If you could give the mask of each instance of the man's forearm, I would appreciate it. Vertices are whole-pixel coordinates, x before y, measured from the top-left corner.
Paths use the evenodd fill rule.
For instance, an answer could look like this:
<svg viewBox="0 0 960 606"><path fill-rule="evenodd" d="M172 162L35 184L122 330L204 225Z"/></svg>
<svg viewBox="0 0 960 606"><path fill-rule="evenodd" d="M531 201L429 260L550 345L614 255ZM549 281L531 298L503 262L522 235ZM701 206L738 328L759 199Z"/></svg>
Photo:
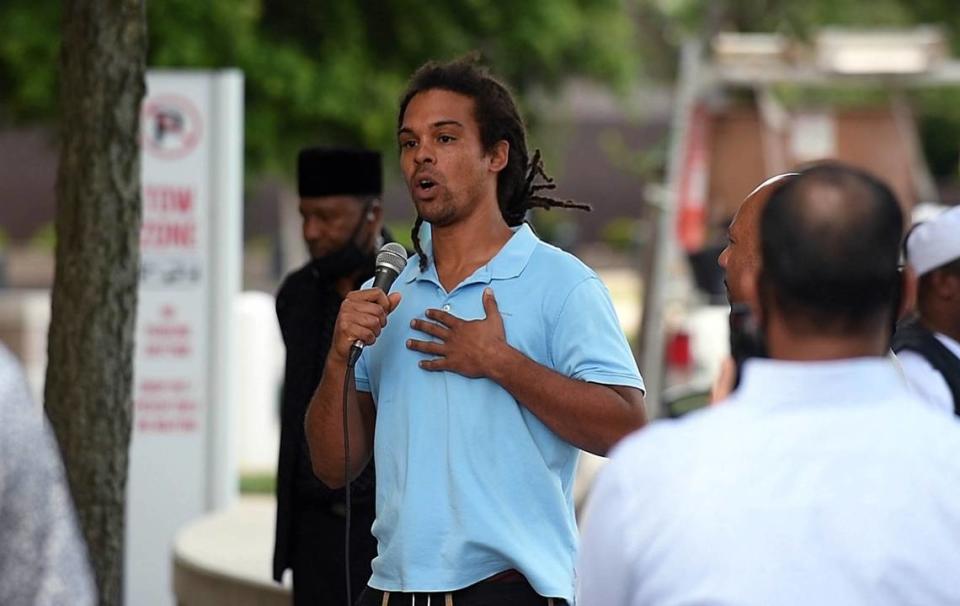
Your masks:
<svg viewBox="0 0 960 606"><path fill-rule="evenodd" d="M345 453L343 435L343 394L345 374L347 369L345 362L330 356L325 365L323 377L311 400L305 419L305 428L314 474L332 489L345 485L344 469ZM347 404L349 416L349 434L351 467L350 478L356 477L364 467L372 453L372 427L367 426L373 422L362 413L354 383L351 379L348 384Z"/></svg>
<svg viewBox="0 0 960 606"><path fill-rule="evenodd" d="M489 378L501 386L559 436L581 449L603 456L622 437L646 423L642 392L636 388L613 387L572 379L537 363L512 347L506 346L491 359Z"/></svg>

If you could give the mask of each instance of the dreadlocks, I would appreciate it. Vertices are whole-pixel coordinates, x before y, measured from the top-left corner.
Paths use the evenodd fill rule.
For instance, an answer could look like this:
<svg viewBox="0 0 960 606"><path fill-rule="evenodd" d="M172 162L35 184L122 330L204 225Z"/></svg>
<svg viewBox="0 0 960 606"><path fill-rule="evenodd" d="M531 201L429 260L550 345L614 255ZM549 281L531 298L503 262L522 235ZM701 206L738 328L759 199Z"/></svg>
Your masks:
<svg viewBox="0 0 960 606"><path fill-rule="evenodd" d="M448 63L428 62L415 72L401 101L398 119L398 127L402 125L406 107L416 94L429 90L440 89L468 96L474 100L476 117L484 150L489 150L498 142L504 140L509 143L509 155L507 165L499 172L497 180L497 194L500 211L508 226L513 227L523 224L528 211L533 208L572 208L589 211L592 207L569 200L559 200L543 194L556 188L554 180L545 173L540 151L536 150L531 160L528 155L525 128L510 92L485 69L479 66L475 55L468 56ZM419 232L424 219L418 215L411 234L415 249L419 256L421 271L427 267L427 260L420 245Z"/></svg>

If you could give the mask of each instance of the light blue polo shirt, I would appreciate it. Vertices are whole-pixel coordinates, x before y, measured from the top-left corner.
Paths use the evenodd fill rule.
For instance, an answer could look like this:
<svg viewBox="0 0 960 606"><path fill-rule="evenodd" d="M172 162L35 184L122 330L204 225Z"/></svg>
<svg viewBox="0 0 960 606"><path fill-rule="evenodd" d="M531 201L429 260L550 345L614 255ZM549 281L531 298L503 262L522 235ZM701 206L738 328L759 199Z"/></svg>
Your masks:
<svg viewBox="0 0 960 606"><path fill-rule="evenodd" d="M441 286L432 261L422 274L415 255L391 288L404 296L375 345L365 349L356 367L357 390L370 392L377 406L375 441L377 516L372 530L379 544L369 585L379 590L408 592L447 591L463 588L506 569L518 569L541 595L573 601L577 537L572 487L579 450L559 437L497 384L487 379L470 379L452 372L431 372L418 367L419 360L431 357L408 349L405 340L431 338L409 327L412 318L424 318L427 308L443 309L463 319L483 319L482 292L487 285L493 289L504 322L507 342L533 360L571 378L596 383L644 388L641 378L606 289L595 273L573 256L539 240L527 225L522 225L494 258L449 293ZM431 241L422 235L423 249L431 256Z"/></svg>

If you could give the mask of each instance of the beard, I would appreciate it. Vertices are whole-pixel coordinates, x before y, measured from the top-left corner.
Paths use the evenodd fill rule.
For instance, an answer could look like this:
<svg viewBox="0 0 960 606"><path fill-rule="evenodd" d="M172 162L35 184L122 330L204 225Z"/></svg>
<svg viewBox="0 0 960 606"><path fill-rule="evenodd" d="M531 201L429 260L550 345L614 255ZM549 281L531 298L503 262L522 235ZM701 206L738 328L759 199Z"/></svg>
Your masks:
<svg viewBox="0 0 960 606"><path fill-rule="evenodd" d="M333 252L312 258L311 264L318 277L323 280L333 280L359 273L363 279L373 274L375 269L377 249L377 244L364 251L357 243L357 239L361 234L365 222L362 217L344 246Z"/></svg>
<svg viewBox="0 0 960 606"><path fill-rule="evenodd" d="M414 205L418 214L425 221L436 227L444 227L455 223L458 215L452 197L448 191L444 191L442 195L433 200L425 202L414 199Z"/></svg>
<svg viewBox="0 0 960 606"><path fill-rule="evenodd" d="M311 265L317 273L318 277L325 280L331 280L358 273L368 276L374 274L376 259L375 251L362 251L352 239L343 248L323 256L315 257L311 260Z"/></svg>
<svg viewBox="0 0 960 606"><path fill-rule="evenodd" d="M419 216L435 227L445 227L456 223L473 212L483 198L483 184L478 180L474 182L468 182L458 189L456 194L447 188L445 184L436 186L442 188L441 192L435 199L427 201L417 200L411 188L411 198Z"/></svg>

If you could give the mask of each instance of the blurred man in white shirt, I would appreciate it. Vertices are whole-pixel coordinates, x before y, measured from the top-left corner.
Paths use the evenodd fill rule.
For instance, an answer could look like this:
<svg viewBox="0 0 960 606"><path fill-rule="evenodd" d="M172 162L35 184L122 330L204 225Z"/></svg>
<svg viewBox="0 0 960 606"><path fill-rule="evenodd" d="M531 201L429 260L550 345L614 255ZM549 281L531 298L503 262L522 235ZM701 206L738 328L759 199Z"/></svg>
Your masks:
<svg viewBox="0 0 960 606"><path fill-rule="evenodd" d="M864 172L838 165L822 165L807 170L774 193L762 214L762 269L744 274L744 295L757 316L770 358L746 361L742 385L724 405L674 421L661 421L623 441L602 473L587 509L580 561L580 606L684 604L739 605L882 605L959 603L960 529L960 425L945 422L911 393L886 352L904 278L897 269L903 222L901 210L889 188Z"/></svg>

